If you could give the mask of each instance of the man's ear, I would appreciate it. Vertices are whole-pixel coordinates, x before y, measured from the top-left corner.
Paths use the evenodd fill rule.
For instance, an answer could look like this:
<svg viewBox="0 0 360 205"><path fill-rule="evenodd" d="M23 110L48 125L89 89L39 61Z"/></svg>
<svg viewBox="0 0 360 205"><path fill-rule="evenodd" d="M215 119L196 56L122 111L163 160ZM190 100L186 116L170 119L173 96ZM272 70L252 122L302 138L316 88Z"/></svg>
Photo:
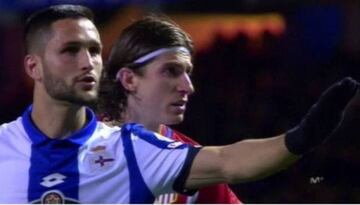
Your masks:
<svg viewBox="0 0 360 205"><path fill-rule="evenodd" d="M137 76L134 72L134 71L126 67L124 67L120 69L117 74L117 78L125 89L126 90L130 92L135 92L137 88L138 80L137 81Z"/></svg>
<svg viewBox="0 0 360 205"><path fill-rule="evenodd" d="M29 54L25 56L24 61L24 65L26 73L34 80L36 81L40 81L42 79L41 70L40 71L41 64L40 59L35 55Z"/></svg>

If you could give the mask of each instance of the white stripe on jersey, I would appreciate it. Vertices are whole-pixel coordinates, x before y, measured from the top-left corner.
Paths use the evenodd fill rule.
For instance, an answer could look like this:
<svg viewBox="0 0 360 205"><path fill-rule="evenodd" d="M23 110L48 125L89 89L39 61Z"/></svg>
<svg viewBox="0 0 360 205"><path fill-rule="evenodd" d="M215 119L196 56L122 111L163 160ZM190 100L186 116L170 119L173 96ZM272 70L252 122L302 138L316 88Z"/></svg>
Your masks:
<svg viewBox="0 0 360 205"><path fill-rule="evenodd" d="M3 124L0 128L0 187L0 203L27 203L27 191L29 178L27 172L29 170L30 164L29 160L31 151L29 146L30 140L27 136L21 122L21 117L16 120L7 124Z"/></svg>

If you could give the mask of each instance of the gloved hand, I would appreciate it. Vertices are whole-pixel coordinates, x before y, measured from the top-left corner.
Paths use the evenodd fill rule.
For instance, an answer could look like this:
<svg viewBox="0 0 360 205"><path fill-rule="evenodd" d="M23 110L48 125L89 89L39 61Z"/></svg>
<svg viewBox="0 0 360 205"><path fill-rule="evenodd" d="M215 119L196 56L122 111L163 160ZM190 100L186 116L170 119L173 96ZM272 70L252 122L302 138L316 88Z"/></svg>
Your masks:
<svg viewBox="0 0 360 205"><path fill-rule="evenodd" d="M287 132L285 138L285 143L289 151L294 154L301 155L310 150L324 141L341 123L343 116L343 112L346 106L355 95L357 90L359 87L359 83L355 80L349 77L347 77L329 87L320 97L317 103L312 106L300 123L295 127Z"/></svg>

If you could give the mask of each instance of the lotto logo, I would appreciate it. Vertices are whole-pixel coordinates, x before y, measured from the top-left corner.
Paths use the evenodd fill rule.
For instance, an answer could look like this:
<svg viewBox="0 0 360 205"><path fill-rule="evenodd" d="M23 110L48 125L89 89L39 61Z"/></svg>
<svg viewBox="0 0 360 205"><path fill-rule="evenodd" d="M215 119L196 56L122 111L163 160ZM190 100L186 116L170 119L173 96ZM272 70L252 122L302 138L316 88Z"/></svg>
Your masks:
<svg viewBox="0 0 360 205"><path fill-rule="evenodd" d="M59 173L54 173L52 174L47 176L43 178L43 180L40 184L45 187L48 187L49 188L59 184L63 183L65 178L67 177Z"/></svg>

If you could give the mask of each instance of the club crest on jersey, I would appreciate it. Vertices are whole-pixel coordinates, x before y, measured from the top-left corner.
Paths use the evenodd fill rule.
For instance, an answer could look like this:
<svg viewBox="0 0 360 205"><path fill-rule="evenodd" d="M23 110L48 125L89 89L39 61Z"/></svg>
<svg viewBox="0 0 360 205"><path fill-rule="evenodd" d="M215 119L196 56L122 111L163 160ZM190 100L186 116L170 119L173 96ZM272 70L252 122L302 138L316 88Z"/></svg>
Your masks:
<svg viewBox="0 0 360 205"><path fill-rule="evenodd" d="M92 147L90 150L93 152L98 152L105 151L106 150L106 146L102 145L97 145L99 146Z"/></svg>
<svg viewBox="0 0 360 205"><path fill-rule="evenodd" d="M79 202L77 200L69 198L66 198L62 192L58 190L49 190L42 194L41 198L30 203L35 204L67 204L69 203L74 204L78 204Z"/></svg>
<svg viewBox="0 0 360 205"><path fill-rule="evenodd" d="M101 155L100 156L99 154L98 159L95 160L95 164L100 164L98 165L102 167L104 166L108 163L110 163L114 161L114 159L112 158L107 158Z"/></svg>
<svg viewBox="0 0 360 205"><path fill-rule="evenodd" d="M113 156L110 152L106 150L106 146L104 145L98 145L91 148L90 147L90 152L87 153L85 157L85 161L86 161L88 171L93 172L104 171L108 169L113 166L115 162L115 158Z"/></svg>
<svg viewBox="0 0 360 205"><path fill-rule="evenodd" d="M104 152L103 153L93 154L94 155L89 155L90 165L91 170L95 171L100 170L98 171L102 170L102 171L106 170L114 165L114 163L115 159L108 153Z"/></svg>
<svg viewBox="0 0 360 205"><path fill-rule="evenodd" d="M41 203L44 204L64 204L65 200L65 198L63 194L60 191L56 190L52 190L44 193L41 198Z"/></svg>

